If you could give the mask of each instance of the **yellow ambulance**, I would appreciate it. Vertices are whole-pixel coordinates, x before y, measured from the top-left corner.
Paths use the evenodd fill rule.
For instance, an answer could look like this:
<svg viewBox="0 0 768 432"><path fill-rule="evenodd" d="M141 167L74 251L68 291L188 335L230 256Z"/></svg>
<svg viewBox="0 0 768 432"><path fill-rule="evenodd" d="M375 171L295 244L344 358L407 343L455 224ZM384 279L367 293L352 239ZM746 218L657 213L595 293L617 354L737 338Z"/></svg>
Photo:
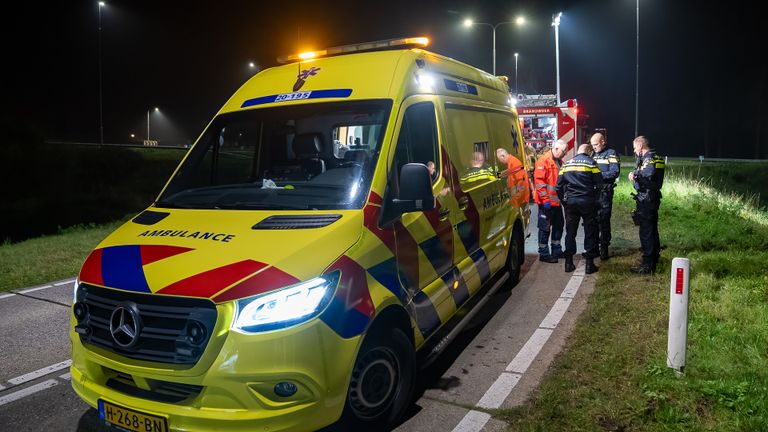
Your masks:
<svg viewBox="0 0 768 432"><path fill-rule="evenodd" d="M348 430L385 430L398 422L412 401L416 373L442 350L495 290L517 283L523 257L523 237L529 218L527 199L518 199L523 186L512 183L506 165L495 156L500 149L524 161L518 121L505 81L460 62L424 50L426 38L408 38L332 48L281 58L286 64L257 73L230 98L197 140L153 204L102 241L85 261L75 286L71 328L73 389L108 423L129 431L312 431L334 423Z"/></svg>

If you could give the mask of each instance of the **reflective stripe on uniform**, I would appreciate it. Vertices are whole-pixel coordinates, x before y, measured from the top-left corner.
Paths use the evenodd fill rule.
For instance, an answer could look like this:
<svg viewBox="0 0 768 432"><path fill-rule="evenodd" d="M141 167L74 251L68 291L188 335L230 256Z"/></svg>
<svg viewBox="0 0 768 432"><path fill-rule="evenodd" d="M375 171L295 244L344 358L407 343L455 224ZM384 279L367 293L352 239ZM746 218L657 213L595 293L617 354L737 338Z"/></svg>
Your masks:
<svg viewBox="0 0 768 432"><path fill-rule="evenodd" d="M595 166L575 164L565 165L561 170L560 173L561 174L568 172L585 172L600 173L599 168Z"/></svg>

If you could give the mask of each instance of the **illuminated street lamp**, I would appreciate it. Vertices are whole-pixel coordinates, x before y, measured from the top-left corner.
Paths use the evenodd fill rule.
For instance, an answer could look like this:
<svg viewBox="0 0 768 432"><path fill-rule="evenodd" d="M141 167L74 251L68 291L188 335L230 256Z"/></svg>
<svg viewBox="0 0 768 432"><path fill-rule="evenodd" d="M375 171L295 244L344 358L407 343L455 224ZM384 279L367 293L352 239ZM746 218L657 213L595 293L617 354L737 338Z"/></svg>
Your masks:
<svg viewBox="0 0 768 432"><path fill-rule="evenodd" d="M102 85L102 32L101 15L102 9L105 5L105 1L98 1L98 50L99 48L98 57L99 87L99 110L100 132L100 144L104 145L103 110Z"/></svg>
<svg viewBox="0 0 768 432"><path fill-rule="evenodd" d="M557 100L558 106L561 102L560 91L560 85L559 62L559 28L562 12L553 15L552 25L555 29L555 36L556 58L556 86L557 90L556 92L557 96Z"/></svg>
<svg viewBox="0 0 768 432"><path fill-rule="evenodd" d="M463 26L467 28L471 27L476 24L479 25L485 25L491 27L493 36L493 46L492 50L493 58L493 75L496 75L496 29L500 26L506 24L512 24L521 25L525 23L524 17L519 16L513 21L509 21L498 23L494 25L487 23L478 22L474 22L471 18L466 18L463 22Z"/></svg>
<svg viewBox="0 0 768 432"><path fill-rule="evenodd" d="M150 138L150 113L152 110L153 109L148 109L147 112L147 139L149 142ZM159 112L159 108L155 106L154 110L155 112Z"/></svg>

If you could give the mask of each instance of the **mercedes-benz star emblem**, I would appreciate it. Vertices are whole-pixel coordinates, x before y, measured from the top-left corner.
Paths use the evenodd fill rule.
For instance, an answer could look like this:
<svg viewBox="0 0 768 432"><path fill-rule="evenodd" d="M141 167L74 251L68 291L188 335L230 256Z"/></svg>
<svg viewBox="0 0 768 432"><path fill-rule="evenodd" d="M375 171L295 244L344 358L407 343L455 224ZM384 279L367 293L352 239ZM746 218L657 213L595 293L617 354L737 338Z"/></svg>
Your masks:
<svg viewBox="0 0 768 432"><path fill-rule="evenodd" d="M131 348L138 340L141 328L141 324L140 317L136 308L129 305L120 305L113 312L110 319L110 332L115 343L124 348Z"/></svg>

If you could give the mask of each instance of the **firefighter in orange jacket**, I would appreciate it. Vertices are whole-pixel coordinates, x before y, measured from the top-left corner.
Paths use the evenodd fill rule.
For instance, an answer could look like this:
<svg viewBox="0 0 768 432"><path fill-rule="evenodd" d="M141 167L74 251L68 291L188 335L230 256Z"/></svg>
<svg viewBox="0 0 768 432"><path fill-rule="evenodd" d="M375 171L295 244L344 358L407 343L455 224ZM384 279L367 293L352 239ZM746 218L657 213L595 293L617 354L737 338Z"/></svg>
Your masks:
<svg viewBox="0 0 768 432"><path fill-rule="evenodd" d="M518 207L529 202L530 196L529 181L527 173L523 164L518 158L508 153L506 149L500 148L496 150L497 159L507 167L499 175L500 178L507 178L509 192L510 194L510 202L512 206Z"/></svg>
<svg viewBox="0 0 768 432"><path fill-rule="evenodd" d="M534 199L538 206L538 244L539 260L548 263L557 263L559 258L563 256L561 241L564 224L564 218L561 204L556 191L556 185L559 171L562 165L562 159L568 149L565 141L557 140L553 145L551 150L537 160L534 171Z"/></svg>

